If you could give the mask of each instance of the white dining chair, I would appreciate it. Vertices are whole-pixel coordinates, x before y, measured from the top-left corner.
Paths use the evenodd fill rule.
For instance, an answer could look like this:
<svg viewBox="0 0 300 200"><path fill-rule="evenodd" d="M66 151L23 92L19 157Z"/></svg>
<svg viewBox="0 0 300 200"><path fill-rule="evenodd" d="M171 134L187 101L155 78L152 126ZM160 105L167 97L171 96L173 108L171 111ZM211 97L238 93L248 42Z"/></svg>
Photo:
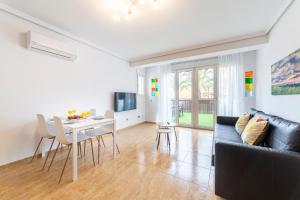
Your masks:
<svg viewBox="0 0 300 200"><path fill-rule="evenodd" d="M52 140L52 142L49 149L45 160L42 168L43 170L46 164L52 149L56 136L54 135L57 135L53 132L49 130L47 123L44 116L41 114L37 114L38 126L37 130L41 138L36 149L32 158L31 161L32 162L36 155L38 150L41 145L41 144L44 139L48 139Z"/></svg>
<svg viewBox="0 0 300 200"><path fill-rule="evenodd" d="M73 139L72 135L66 135L64 129L62 120L58 117L54 117L54 124L56 131L57 136L56 137L59 142L59 143L56 149L53 157L49 166L48 171L49 171L51 167L57 152L60 144L63 144L68 146L68 152L67 157L64 164L59 180L58 184L60 184L65 168L70 155L71 150L73 146ZM93 148L92 138L88 136L81 133L77 134L77 145L78 145L82 142L87 141L85 140L90 140L91 144L91 149L93 161L94 167L95 165L95 164Z"/></svg>
<svg viewBox="0 0 300 200"><path fill-rule="evenodd" d="M102 136L105 135L114 133L113 132L113 127L109 126L103 126L98 128L86 130L85 133L87 136L91 137L95 137L97 139L98 145L98 163L99 165L100 155L100 138L105 148L105 144ZM107 112L106 110L104 117L106 118L110 118L114 119L114 111L108 110ZM116 147L119 154L120 154L120 151L118 146L116 143ZM84 145L84 153L85 151L85 143Z"/></svg>
<svg viewBox="0 0 300 200"><path fill-rule="evenodd" d="M160 139L162 134L164 134L167 142L167 145L170 151L170 141L169 134L173 131L169 128L161 128L158 126L156 130L157 134L156 140L157 142L157 150L158 150L160 143Z"/></svg>

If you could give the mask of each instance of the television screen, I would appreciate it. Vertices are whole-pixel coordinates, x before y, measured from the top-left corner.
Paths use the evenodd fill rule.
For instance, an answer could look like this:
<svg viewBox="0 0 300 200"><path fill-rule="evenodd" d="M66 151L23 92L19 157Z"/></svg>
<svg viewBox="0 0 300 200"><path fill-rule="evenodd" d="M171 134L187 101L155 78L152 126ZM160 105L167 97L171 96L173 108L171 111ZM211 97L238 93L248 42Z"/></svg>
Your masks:
<svg viewBox="0 0 300 200"><path fill-rule="evenodd" d="M115 112L119 112L123 111L132 110L136 109L136 93L129 93L119 92L115 92L114 97L114 108Z"/></svg>

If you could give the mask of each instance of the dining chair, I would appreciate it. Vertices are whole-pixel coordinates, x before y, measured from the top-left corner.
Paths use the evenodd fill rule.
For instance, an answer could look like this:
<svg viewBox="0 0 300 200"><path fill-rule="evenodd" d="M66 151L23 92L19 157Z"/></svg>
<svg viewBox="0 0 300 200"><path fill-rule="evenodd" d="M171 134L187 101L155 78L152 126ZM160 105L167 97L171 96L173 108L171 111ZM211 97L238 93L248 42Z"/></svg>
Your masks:
<svg viewBox="0 0 300 200"><path fill-rule="evenodd" d="M163 128L157 127L156 131L157 133L156 142L157 140L157 150L158 150L160 143L160 139L162 134L164 134L166 138L168 147L170 151L170 141L169 134L173 131L169 128Z"/></svg>
<svg viewBox="0 0 300 200"><path fill-rule="evenodd" d="M48 127L47 123L44 116L41 114L37 114L38 126L38 132L41 137L40 142L39 140L38 146L37 146L33 156L32 157L31 162L32 162L36 155L39 148L40 148L41 144L44 139L48 139L52 140L52 142L49 149L45 160L42 168L43 170L46 164L50 154L56 137L54 132L50 131Z"/></svg>
<svg viewBox="0 0 300 200"><path fill-rule="evenodd" d="M104 135L111 134L112 136L113 132L113 128L110 126L103 126L98 128L86 130L85 133L87 136L91 137L95 137L97 139L98 145L98 163L99 165L100 155L100 138L105 148L105 144L102 136ZM108 110L107 112L106 110L104 117L106 118L110 118L114 119L114 111ZM119 154L120 154L120 151L118 146L116 143L116 147ZM84 153L85 151L85 143L84 145Z"/></svg>
<svg viewBox="0 0 300 200"><path fill-rule="evenodd" d="M101 128L103 129L101 130L105 133L103 135L107 134L111 134L112 136L113 132L113 128L110 126L105 126ZM114 113L115 112L111 110L107 110L105 113L104 117L107 118L115 119L113 118L115 118ZM118 144L116 144L117 149L119 154L120 154L120 150L119 149ZM105 144L104 141L102 137L102 134L101 137L102 141L104 145L105 148Z"/></svg>
<svg viewBox="0 0 300 200"><path fill-rule="evenodd" d="M59 143L55 151L54 156L53 156L50 164L48 170L49 171L51 167L57 153L59 145L62 144L68 146L68 152L67 157L64 164L59 180L58 184L60 184L63 174L65 170L66 165L70 155L73 145L73 136L71 135L66 135L64 129L62 120L58 117L54 117L54 124L56 131L57 136L56 137L59 142ZM90 140L91 144L91 149L93 161L94 167L95 165L95 164L93 148L92 138L84 134L80 133L78 133L77 136L77 145L78 145L82 142L84 142L88 140Z"/></svg>
<svg viewBox="0 0 300 200"><path fill-rule="evenodd" d="M176 130L176 124L172 122L159 122L158 124L158 128L168 128L173 129L173 131L175 135L176 141L178 141L178 138Z"/></svg>

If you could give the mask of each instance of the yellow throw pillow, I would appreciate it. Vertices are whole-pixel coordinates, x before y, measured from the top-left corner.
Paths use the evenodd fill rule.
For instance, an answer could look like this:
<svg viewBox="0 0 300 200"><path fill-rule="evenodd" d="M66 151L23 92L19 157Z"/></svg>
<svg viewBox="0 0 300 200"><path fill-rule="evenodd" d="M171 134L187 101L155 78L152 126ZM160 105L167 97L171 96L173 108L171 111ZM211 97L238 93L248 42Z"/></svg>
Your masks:
<svg viewBox="0 0 300 200"><path fill-rule="evenodd" d="M243 142L252 145L259 145L263 140L266 134L268 127L268 121L259 117L253 117L249 122L245 128L243 132L241 137L242 137Z"/></svg>
<svg viewBox="0 0 300 200"><path fill-rule="evenodd" d="M241 115L237 121L235 127L236 131L241 135L243 132L250 118L250 114L246 113L246 114Z"/></svg>

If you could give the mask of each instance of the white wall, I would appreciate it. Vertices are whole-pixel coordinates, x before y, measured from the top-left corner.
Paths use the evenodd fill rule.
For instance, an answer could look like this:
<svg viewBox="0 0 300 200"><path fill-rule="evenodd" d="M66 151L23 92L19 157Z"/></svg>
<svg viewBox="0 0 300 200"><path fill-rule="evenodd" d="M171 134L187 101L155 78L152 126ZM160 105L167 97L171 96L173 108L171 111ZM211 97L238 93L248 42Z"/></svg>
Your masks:
<svg viewBox="0 0 300 200"><path fill-rule="evenodd" d="M39 140L36 130L36 114L39 113L45 114L48 118L54 115L65 115L68 109L74 109L85 111L95 107L98 114L103 114L105 110L113 108L113 91L136 92L137 86L137 80L136 70L129 67L128 63L106 54L86 46L27 22L1 11L0 16L0 97L1 101L0 106L0 165L21 159L32 155L37 142ZM74 62L64 60L30 51L25 48L25 37L24 33L31 30L71 43L78 48L78 59ZM123 128L144 121L144 97L138 97L138 110L119 113L117 115L117 128Z"/></svg>
<svg viewBox="0 0 300 200"><path fill-rule="evenodd" d="M300 120L300 108L299 104L300 100L300 95L293 95L271 96L271 65L275 63L283 58L287 56L291 53L300 48L300 28L299 24L300 14L300 1L296 0L279 22L270 33L269 43L262 49L258 51L257 64L258 62L257 73L257 108L269 113L281 116L285 118L299 122Z"/></svg>
<svg viewBox="0 0 300 200"><path fill-rule="evenodd" d="M145 105L146 109L146 121L151 122L155 122L159 121L159 96L151 96L151 85L150 83L151 79L156 79L157 77L160 81L160 67L158 66L156 67L152 67L146 68L146 91L146 101Z"/></svg>
<svg viewBox="0 0 300 200"><path fill-rule="evenodd" d="M152 78L159 78L160 80L160 66L156 66L154 67L150 67L146 68L146 105L145 103L146 109L146 121L153 122L157 122L159 119L159 97L152 97L150 94L151 90L151 86L150 82ZM244 72L249 71L254 71L254 86L255 88L256 80L256 51L251 51L243 53ZM250 108L254 107L255 109L256 104L256 100L255 96L256 92L254 89L254 93L253 97L244 97L244 111L242 112L246 112L250 110ZM203 65L203 66L210 65L217 65L218 61L216 58L210 58L212 59L207 59L201 60L198 62L200 66ZM190 68L191 64L188 62L184 63L178 64L174 64L173 68L174 70L184 68ZM244 82L240 83L244 85Z"/></svg>
<svg viewBox="0 0 300 200"><path fill-rule="evenodd" d="M255 108L256 106L256 86L257 82L256 78L257 74L256 67L257 67L256 58L256 51L252 51L244 53L243 54L244 72L251 71L253 71L253 86L254 88L252 97L245 97L244 95L244 112L246 112L250 111L251 108Z"/></svg>

